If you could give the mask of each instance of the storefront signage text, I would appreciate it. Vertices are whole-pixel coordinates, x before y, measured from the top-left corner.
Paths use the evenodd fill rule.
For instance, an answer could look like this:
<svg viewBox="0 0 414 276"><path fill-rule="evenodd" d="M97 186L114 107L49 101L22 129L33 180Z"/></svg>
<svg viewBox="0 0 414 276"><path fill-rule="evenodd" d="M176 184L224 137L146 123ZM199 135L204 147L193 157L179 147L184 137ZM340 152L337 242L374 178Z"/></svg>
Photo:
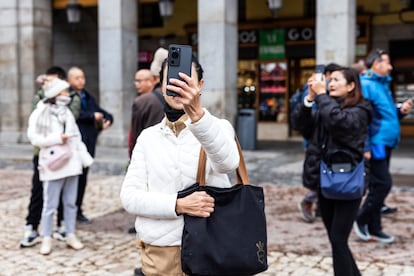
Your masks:
<svg viewBox="0 0 414 276"><path fill-rule="evenodd" d="M306 41L311 41L315 40L315 26L310 26L306 27L293 27L282 29L267 29L271 32L274 30L284 30L285 38L283 39L287 42ZM238 30L238 38L239 46L246 46L257 45L259 42L259 30ZM366 24L362 23L356 25L356 38L362 38L366 36ZM189 36L190 43L194 46L198 45L198 37L197 33L190 33Z"/></svg>
<svg viewBox="0 0 414 276"><path fill-rule="evenodd" d="M310 27L299 28L293 27L295 28L288 28L286 31L286 41L305 41L314 40L314 29Z"/></svg>
<svg viewBox="0 0 414 276"><path fill-rule="evenodd" d="M270 30L260 30L259 59L281 59L285 58L285 37L284 29L274 29Z"/></svg>

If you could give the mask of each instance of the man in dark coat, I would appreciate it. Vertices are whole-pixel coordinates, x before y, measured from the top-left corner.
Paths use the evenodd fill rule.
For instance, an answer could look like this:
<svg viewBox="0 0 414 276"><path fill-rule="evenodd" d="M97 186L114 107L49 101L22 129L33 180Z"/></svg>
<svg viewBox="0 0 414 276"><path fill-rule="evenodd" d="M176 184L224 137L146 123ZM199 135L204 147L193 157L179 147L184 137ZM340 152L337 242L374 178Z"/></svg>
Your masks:
<svg viewBox="0 0 414 276"><path fill-rule="evenodd" d="M98 105L95 100L94 97L85 90L85 84L86 84L84 72L80 68L72 67L68 72L68 81L71 86L69 91L74 91L78 93L81 99L81 108L77 123L82 136L82 140L85 144L89 153L94 158L97 139L100 132L110 127L113 122L113 116ZM78 192L76 204L78 209L77 218L78 222L86 223L90 222L88 218L84 216L82 208L83 199L86 187L87 181L88 168L84 168L83 173L79 178Z"/></svg>
<svg viewBox="0 0 414 276"><path fill-rule="evenodd" d="M139 69L135 75L135 87L137 91L137 96L134 101L132 106L131 127L129 138L129 158L136 143L136 140L142 130L148 127L160 122L164 116L163 106L163 99L160 91L154 89L155 86L153 73L147 69Z"/></svg>

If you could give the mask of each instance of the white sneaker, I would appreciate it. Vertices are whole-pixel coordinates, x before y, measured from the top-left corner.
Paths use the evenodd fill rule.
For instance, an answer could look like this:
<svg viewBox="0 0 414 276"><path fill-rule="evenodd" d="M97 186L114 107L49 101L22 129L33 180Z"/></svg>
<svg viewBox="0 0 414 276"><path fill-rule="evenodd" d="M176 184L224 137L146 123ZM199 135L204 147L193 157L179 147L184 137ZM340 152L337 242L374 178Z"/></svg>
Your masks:
<svg viewBox="0 0 414 276"><path fill-rule="evenodd" d="M50 237L43 237L42 242L40 249L40 253L44 255L47 255L51 253L52 249L52 238Z"/></svg>
<svg viewBox="0 0 414 276"><path fill-rule="evenodd" d="M66 245L76 250L80 250L80 249L84 248L84 246L78 239L74 234L69 234L66 239Z"/></svg>
<svg viewBox="0 0 414 276"><path fill-rule="evenodd" d="M29 247L33 246L41 241L41 240L37 231L35 230L33 230L33 226L31 225L26 225L24 231L24 236L22 240L20 242L20 247L22 248Z"/></svg>
<svg viewBox="0 0 414 276"><path fill-rule="evenodd" d="M60 241L66 241L66 233L64 225L61 225L53 234L53 238Z"/></svg>

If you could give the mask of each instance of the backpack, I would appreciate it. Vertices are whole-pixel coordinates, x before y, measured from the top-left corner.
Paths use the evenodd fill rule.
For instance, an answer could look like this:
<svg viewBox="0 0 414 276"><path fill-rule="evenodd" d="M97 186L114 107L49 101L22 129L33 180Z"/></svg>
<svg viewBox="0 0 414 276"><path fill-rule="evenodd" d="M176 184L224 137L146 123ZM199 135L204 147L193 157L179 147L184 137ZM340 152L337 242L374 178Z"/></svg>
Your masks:
<svg viewBox="0 0 414 276"><path fill-rule="evenodd" d="M289 100L289 111L290 115L289 118L291 118L290 121L290 123L293 129L295 129L294 125L292 121L293 116L292 116L295 109L303 100L305 96L305 91L306 93L308 89L307 82L306 84L296 90Z"/></svg>

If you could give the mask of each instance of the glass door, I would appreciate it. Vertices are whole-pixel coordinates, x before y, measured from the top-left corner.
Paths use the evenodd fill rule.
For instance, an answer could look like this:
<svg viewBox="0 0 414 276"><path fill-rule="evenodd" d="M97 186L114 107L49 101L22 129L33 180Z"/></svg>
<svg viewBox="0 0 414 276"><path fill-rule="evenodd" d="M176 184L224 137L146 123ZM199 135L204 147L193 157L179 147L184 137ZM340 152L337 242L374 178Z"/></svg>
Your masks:
<svg viewBox="0 0 414 276"><path fill-rule="evenodd" d="M238 61L238 78L237 82L238 92L238 109L256 109L257 105L257 101L256 101L258 85L257 80L257 61Z"/></svg>
<svg viewBox="0 0 414 276"><path fill-rule="evenodd" d="M300 92L303 88L308 79L314 71L315 63L315 58L303 58L301 59L291 59L289 62L289 101L296 92ZM298 132L292 129L289 123L289 136L301 136ZM290 121L291 106L289 104L289 112L288 116Z"/></svg>

